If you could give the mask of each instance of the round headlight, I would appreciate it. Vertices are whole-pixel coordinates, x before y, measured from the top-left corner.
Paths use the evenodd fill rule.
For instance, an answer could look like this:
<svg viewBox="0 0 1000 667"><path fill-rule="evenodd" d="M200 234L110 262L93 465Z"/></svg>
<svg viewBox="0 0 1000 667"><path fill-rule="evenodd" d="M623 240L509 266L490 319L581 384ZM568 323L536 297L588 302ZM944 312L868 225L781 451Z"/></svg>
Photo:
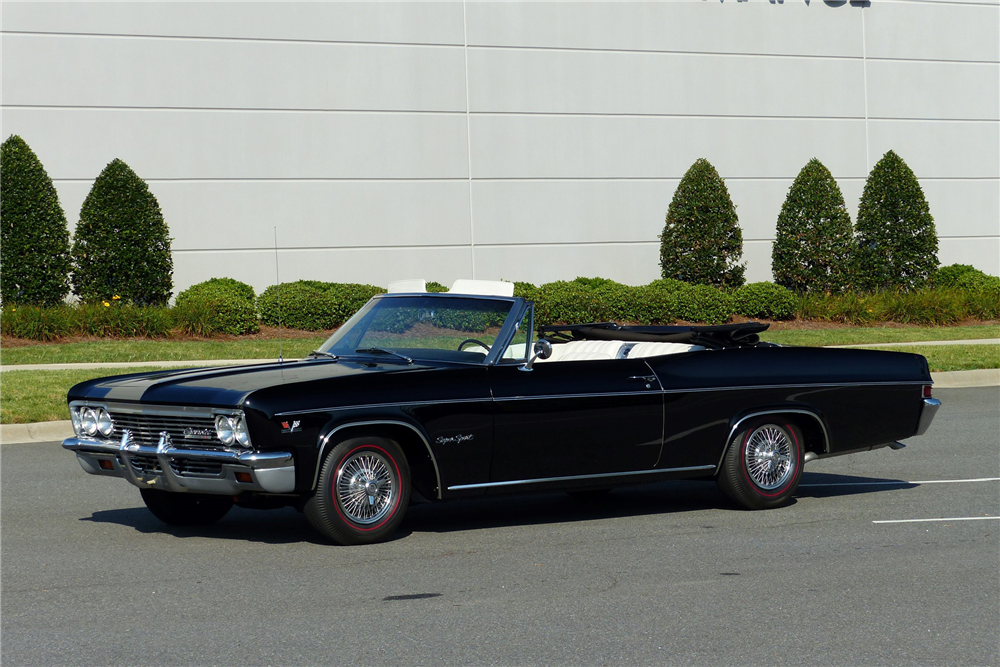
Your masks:
<svg viewBox="0 0 1000 667"><path fill-rule="evenodd" d="M215 421L215 425L218 439L225 445L229 445L233 443L235 438L233 420L229 417L225 415L218 415Z"/></svg>
<svg viewBox="0 0 1000 667"><path fill-rule="evenodd" d="M81 426L80 408L71 408L70 411L72 425L74 432L78 435L83 435L82 424Z"/></svg>
<svg viewBox="0 0 1000 667"><path fill-rule="evenodd" d="M235 430L234 428L236 442L243 447L249 447L250 441L245 419L240 417L235 420Z"/></svg>
<svg viewBox="0 0 1000 667"><path fill-rule="evenodd" d="M98 428L96 411L92 408L86 407L81 412L81 426L83 431L86 435L93 436L97 433Z"/></svg>
<svg viewBox="0 0 1000 667"><path fill-rule="evenodd" d="M98 430L103 436L107 437L111 435L114 429L114 425L110 415L106 410L102 409L98 411L97 426Z"/></svg>

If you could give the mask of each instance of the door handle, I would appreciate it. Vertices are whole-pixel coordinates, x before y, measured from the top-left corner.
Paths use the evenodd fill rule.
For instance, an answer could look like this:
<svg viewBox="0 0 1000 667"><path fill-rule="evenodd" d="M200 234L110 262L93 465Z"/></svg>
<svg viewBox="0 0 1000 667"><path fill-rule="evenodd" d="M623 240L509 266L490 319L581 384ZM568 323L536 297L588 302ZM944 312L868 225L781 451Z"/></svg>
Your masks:
<svg viewBox="0 0 1000 667"><path fill-rule="evenodd" d="M656 375L650 375L642 376L636 375L628 377L630 381L640 382L644 382L647 389L652 388L652 383L657 381Z"/></svg>

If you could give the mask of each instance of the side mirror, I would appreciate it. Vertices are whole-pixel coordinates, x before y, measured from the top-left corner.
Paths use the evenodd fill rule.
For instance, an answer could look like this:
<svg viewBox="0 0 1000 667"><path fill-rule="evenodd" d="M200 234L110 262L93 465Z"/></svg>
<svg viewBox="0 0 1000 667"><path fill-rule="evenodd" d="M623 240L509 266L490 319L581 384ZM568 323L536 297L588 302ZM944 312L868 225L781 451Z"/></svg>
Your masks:
<svg viewBox="0 0 1000 667"><path fill-rule="evenodd" d="M535 361L539 359L545 360L552 356L553 349L551 343L546 340L540 340L535 343L533 349L534 354L527 362L526 364L520 367L520 370L527 371L531 371Z"/></svg>

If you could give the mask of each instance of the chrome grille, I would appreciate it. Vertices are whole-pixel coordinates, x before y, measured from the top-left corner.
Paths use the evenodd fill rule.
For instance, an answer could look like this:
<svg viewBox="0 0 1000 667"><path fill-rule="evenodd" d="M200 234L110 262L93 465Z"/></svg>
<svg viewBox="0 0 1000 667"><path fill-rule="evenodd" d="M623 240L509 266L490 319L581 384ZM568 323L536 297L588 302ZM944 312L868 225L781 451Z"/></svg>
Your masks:
<svg viewBox="0 0 1000 667"><path fill-rule="evenodd" d="M166 431L170 436L173 447L192 447L212 449L222 449L224 445L216 439L207 440L184 437L184 430L189 428L202 430L206 429L211 433L215 433L215 424L213 416L178 416L145 414L122 412L110 412L115 427L112 436L116 440L121 438L125 429L131 431L134 441L145 446L157 446L161 432Z"/></svg>

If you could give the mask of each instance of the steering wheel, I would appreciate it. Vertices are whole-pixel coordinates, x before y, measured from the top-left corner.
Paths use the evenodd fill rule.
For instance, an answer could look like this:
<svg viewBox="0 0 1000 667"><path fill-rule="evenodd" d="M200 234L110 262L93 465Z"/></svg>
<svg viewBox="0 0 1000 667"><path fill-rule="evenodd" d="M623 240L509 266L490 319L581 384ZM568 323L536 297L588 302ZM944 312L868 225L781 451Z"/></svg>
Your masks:
<svg viewBox="0 0 1000 667"><path fill-rule="evenodd" d="M462 351L463 347L467 344L474 343L485 349L489 352L490 350L490 346L476 339L469 338L462 341L458 346L458 351Z"/></svg>

